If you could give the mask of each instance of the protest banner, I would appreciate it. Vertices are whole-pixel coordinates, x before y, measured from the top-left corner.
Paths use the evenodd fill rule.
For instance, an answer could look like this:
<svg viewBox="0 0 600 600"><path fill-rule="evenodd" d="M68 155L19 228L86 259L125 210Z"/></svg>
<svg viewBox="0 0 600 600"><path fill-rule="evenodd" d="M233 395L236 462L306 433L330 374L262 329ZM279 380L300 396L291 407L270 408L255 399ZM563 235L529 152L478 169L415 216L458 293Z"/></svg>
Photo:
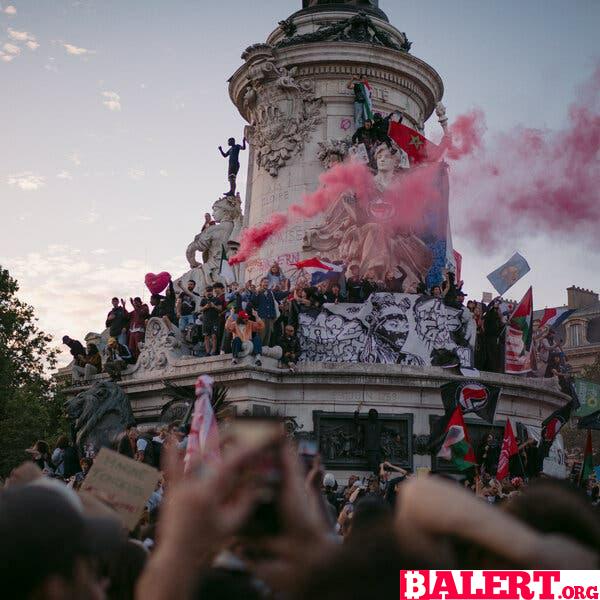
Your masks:
<svg viewBox="0 0 600 600"><path fill-rule="evenodd" d="M574 414L578 417L586 417L600 410L600 385L589 380L580 378L575 378L573 383L581 404L580 406Z"/></svg>
<svg viewBox="0 0 600 600"><path fill-rule="evenodd" d="M147 501L154 490L159 478L158 470L113 451L103 446L95 459L93 465L80 488L91 493L99 492L98 495L106 499L120 516L125 524L130 530L134 528L138 522Z"/></svg>

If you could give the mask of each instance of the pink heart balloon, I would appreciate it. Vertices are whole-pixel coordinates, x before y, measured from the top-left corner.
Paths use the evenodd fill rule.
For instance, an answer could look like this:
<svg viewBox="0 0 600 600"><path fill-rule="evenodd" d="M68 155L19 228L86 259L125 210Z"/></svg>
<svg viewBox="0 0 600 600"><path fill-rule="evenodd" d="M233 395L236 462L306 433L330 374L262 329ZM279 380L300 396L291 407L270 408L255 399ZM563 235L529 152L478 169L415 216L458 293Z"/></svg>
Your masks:
<svg viewBox="0 0 600 600"><path fill-rule="evenodd" d="M167 272L162 272L158 274L150 273L145 274L145 284L149 290L153 294L160 294L167 286L171 278L170 274Z"/></svg>

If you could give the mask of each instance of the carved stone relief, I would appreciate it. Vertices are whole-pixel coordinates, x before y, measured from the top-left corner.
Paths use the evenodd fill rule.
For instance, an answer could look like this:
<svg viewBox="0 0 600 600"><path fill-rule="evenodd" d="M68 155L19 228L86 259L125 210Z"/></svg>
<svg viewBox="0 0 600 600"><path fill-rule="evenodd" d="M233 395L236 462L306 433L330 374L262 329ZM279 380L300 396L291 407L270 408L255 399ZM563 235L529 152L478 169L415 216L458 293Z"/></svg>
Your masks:
<svg viewBox="0 0 600 600"><path fill-rule="evenodd" d="M248 129L251 143L254 147L258 166L266 170L274 177L292 156L301 153L311 133L322 120L321 111L322 100L315 97L312 80L297 80L297 69L276 66L271 46L262 44L249 47L242 56L249 64L248 77L250 82L244 94L243 103L248 113L251 123Z"/></svg>

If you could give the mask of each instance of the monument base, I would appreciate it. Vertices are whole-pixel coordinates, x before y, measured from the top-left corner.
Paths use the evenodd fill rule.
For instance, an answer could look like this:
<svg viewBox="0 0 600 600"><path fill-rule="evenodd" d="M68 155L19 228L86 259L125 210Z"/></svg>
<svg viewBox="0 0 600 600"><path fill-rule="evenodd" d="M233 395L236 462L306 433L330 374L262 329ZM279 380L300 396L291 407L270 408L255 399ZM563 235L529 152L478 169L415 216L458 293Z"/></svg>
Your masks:
<svg viewBox="0 0 600 600"><path fill-rule="evenodd" d="M120 385L129 397L137 422L144 426L167 424L183 417L188 409L196 377L207 373L219 384L227 388L227 412L239 415L278 415L285 419L289 431L302 438L312 438L317 441L326 469L335 471L341 477L350 472L368 471L368 458L361 439L370 409L376 409L381 429L381 457L410 470L422 467L445 470L428 452L426 445L432 422L444 413L439 387L447 382L468 380L459 374L435 367L420 368L398 365L337 363L299 363L295 373L279 368L277 359L263 356L261 367L254 366L254 357L246 356L236 365L231 365L231 355L204 358L187 357L171 362L161 370L125 372ZM497 407L494 426L473 415L467 415L466 420L474 447L489 433L501 438L506 418L510 417L517 427L531 425L539 427L542 420L569 399L555 387L554 381L482 372L477 381L501 387L502 391ZM67 388L67 395L71 397L82 391L82 386ZM353 415L359 410L358 421ZM95 380L107 377L101 374Z"/></svg>

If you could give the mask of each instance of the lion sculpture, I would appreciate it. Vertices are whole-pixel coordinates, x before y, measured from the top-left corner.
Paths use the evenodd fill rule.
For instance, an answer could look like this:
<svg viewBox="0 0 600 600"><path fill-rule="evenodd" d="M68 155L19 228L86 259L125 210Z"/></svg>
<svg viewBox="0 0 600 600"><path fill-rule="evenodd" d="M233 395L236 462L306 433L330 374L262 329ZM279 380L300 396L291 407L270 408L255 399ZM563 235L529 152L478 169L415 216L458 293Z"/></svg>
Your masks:
<svg viewBox="0 0 600 600"><path fill-rule="evenodd" d="M77 445L81 450L88 446L92 446L97 450L103 446L111 446L118 435L129 425L135 422L130 402L127 396L117 383L107 381L99 381L64 404L68 418L72 421Z"/></svg>

